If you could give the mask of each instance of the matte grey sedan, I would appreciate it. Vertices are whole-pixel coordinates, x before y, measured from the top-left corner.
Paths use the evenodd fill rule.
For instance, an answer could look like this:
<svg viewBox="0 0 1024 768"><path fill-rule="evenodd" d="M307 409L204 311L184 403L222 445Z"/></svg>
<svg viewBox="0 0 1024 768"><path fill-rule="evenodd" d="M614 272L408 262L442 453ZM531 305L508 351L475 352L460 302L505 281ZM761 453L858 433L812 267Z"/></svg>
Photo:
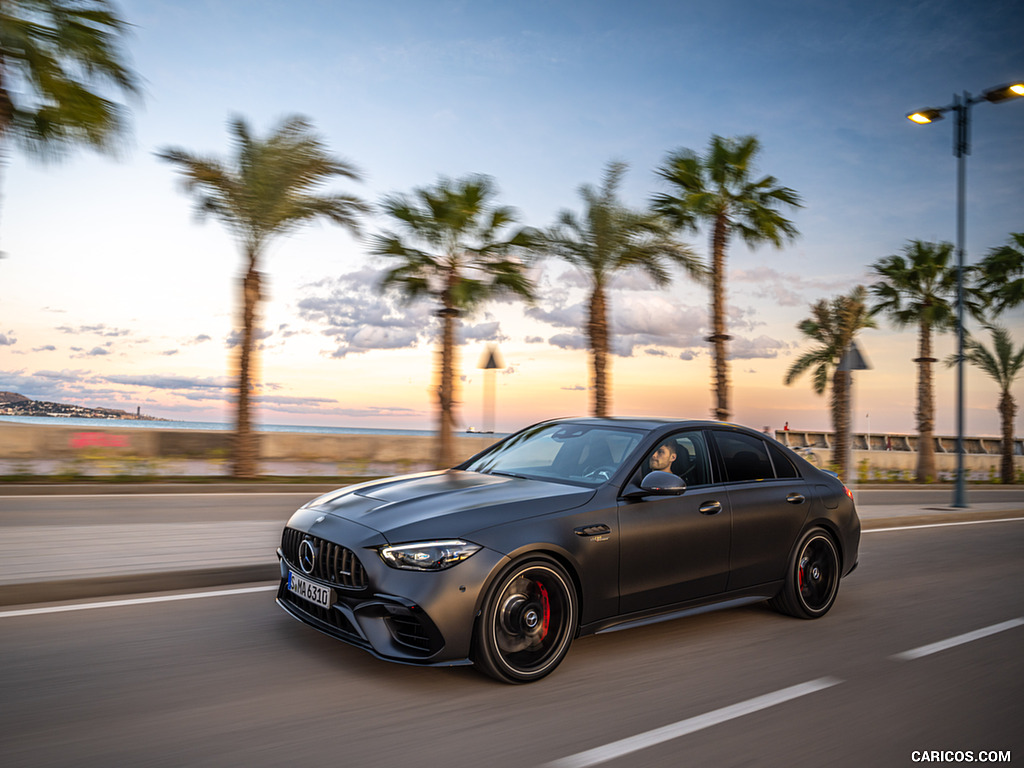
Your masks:
<svg viewBox="0 0 1024 768"><path fill-rule="evenodd" d="M276 601L288 613L312 627L390 661L427 665L473 664L499 680L517 684L541 679L559 665L577 636L684 615L714 603L730 605L767 600L782 613L813 620L827 613L836 599L841 579L857 566L860 528L851 493L835 475L818 469L776 441L748 428L720 422L585 418L542 422L509 436L454 469L367 482L331 492L304 505L287 522L279 552L281 579Z"/></svg>

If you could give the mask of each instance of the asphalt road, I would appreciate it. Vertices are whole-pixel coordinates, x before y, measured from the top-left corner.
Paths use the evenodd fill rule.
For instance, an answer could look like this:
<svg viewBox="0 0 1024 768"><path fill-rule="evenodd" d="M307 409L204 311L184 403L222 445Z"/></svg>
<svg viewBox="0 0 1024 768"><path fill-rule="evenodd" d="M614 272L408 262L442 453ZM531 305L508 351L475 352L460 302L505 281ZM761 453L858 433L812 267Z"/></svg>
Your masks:
<svg viewBox="0 0 1024 768"><path fill-rule="evenodd" d="M390 665L315 632L285 615L262 584L258 591L27 615L0 610L0 762L3 766L314 766L588 766L912 766L919 751L963 752L1024 762L1024 656L1024 521L864 533L859 569L844 582L835 609L819 622L787 618L755 605L579 640L559 670L539 684L515 687L491 682L470 668L426 669ZM996 628L988 635L911 659L900 654L986 628Z"/></svg>

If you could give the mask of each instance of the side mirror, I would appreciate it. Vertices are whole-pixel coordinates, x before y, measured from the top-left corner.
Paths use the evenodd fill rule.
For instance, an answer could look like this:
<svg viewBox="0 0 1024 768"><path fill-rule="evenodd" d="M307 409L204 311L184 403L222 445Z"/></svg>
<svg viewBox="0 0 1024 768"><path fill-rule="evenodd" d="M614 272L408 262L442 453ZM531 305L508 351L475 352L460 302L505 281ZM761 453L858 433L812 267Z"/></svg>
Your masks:
<svg viewBox="0 0 1024 768"><path fill-rule="evenodd" d="M686 482L680 477L667 471L652 471L643 478L640 487L646 493L652 495L674 496L683 494L686 489Z"/></svg>

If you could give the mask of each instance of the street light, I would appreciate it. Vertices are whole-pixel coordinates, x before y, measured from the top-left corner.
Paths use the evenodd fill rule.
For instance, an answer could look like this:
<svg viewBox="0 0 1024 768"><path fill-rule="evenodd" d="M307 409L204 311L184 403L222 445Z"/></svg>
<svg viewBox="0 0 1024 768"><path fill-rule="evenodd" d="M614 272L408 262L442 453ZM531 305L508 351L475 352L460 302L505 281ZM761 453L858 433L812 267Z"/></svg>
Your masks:
<svg viewBox="0 0 1024 768"><path fill-rule="evenodd" d="M1016 82L987 89L977 98L965 91L962 96L954 94L953 103L944 107L923 109L907 115L908 119L918 124L926 124L942 119L946 112L954 112L956 118L953 141L953 153L957 160L957 384L957 411L956 415L957 431L957 465L952 506L956 508L966 507L963 434L964 430L964 295L963 276L965 265L964 243L965 217L965 189L966 157L970 152L969 133L970 111L972 106L983 101L997 103L1024 95L1024 82Z"/></svg>

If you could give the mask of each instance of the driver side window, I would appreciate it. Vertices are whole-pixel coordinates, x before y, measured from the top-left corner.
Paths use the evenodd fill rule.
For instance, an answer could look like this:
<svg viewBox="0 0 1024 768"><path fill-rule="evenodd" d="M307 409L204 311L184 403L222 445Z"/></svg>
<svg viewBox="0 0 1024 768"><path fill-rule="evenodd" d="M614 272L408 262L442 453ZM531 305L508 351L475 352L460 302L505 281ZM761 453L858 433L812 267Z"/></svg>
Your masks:
<svg viewBox="0 0 1024 768"><path fill-rule="evenodd" d="M654 450L649 454L642 467L641 476L655 469L669 472L682 478L688 487L710 484L711 480L710 465L705 437L702 431L691 430L672 435L658 443Z"/></svg>

